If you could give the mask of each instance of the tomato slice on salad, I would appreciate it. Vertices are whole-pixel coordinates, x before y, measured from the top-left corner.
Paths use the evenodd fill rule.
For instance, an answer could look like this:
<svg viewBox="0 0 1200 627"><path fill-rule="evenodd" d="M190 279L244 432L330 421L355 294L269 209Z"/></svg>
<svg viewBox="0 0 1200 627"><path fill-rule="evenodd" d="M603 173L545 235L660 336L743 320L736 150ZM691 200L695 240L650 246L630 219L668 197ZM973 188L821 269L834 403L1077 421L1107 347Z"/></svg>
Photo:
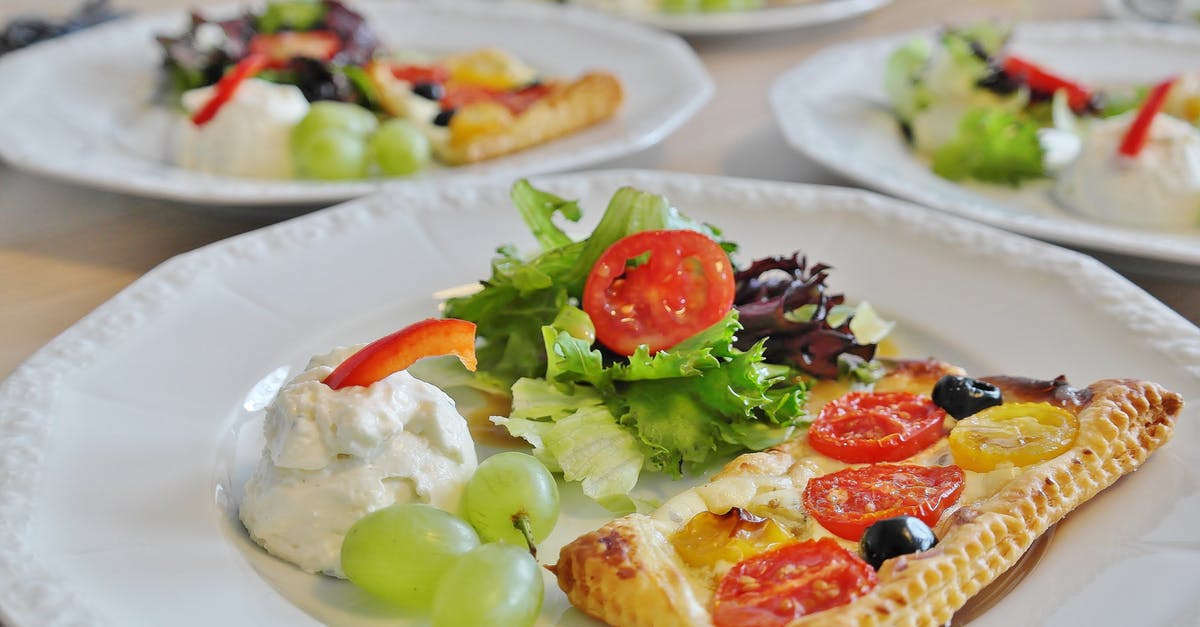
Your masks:
<svg viewBox="0 0 1200 627"><path fill-rule="evenodd" d="M640 345L646 345L651 353L669 348L720 321L732 307L735 289L732 265L725 251L708 236L692 230L655 230L636 233L619 240L602 253L588 276L582 298L582 307L595 325L597 339L611 350L624 355L632 355Z"/></svg>
<svg viewBox="0 0 1200 627"><path fill-rule="evenodd" d="M330 31L286 31L273 34L255 34L249 42L249 53L254 54L263 54L270 58L272 67L282 67L292 58L303 57L329 62L342 48L342 42L336 34Z"/></svg>
<svg viewBox="0 0 1200 627"><path fill-rule="evenodd" d="M854 392L828 402L808 429L809 444L817 451L827 456L849 463L893 462L907 459L935 443L942 437L944 424L947 414L928 397L908 392Z"/></svg>
<svg viewBox="0 0 1200 627"><path fill-rule="evenodd" d="M322 381L335 390L350 386L367 386L407 367L424 357L452 354L457 356L468 370L474 371L477 363L475 352L475 324L464 320L448 319L426 319L368 344L345 360Z"/></svg>
<svg viewBox="0 0 1200 627"><path fill-rule="evenodd" d="M867 593L877 585L876 572L865 561L830 538L796 542L742 561L731 568L718 584L713 611L713 621L716 627L770 627L786 625L801 617L845 604Z"/></svg>
<svg viewBox="0 0 1200 627"><path fill-rule="evenodd" d="M803 491L802 499L808 512L828 531L847 540L858 541L868 526L880 520L906 515L918 518L931 527L936 524L943 511L958 500L965 485L965 472L957 466L922 466L916 465L875 464L867 466L853 467L811 479Z"/></svg>

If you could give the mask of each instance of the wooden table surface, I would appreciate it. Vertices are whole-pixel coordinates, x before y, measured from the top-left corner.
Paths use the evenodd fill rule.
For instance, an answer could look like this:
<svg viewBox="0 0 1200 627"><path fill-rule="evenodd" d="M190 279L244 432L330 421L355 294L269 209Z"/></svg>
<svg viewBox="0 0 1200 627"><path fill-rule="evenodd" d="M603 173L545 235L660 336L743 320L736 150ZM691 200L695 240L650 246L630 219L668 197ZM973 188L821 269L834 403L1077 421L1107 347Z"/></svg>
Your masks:
<svg viewBox="0 0 1200 627"><path fill-rule="evenodd" d="M0 163L0 379L48 341L160 262L205 244L254 229L295 214L294 210L258 210L247 212L231 208L195 206L87 189L20 172ZM838 24L753 36L691 39L718 86L714 98L692 119L664 142L633 156L599 164L595 167L633 167L804 182L850 184L787 148L771 116L766 101L767 90L777 75L824 47L842 41L943 23L995 16L1018 19L1099 18L1104 16L1099 0L961 2L957 0L898 0L873 14ZM1200 269L1170 277L1128 276L1192 322L1200 324ZM0 5L0 23L26 10L61 11L78 3L59 0L4 0ZM203 3L172 0L118 0L117 7L141 10ZM0 124L19 124L21 120L3 119Z"/></svg>

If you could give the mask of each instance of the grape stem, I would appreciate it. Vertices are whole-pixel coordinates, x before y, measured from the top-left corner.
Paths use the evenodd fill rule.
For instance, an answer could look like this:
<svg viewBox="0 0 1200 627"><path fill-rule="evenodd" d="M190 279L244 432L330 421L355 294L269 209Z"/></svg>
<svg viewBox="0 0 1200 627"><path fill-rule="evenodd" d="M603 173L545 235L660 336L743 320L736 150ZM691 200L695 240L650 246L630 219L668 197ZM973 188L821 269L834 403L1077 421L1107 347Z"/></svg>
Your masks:
<svg viewBox="0 0 1200 627"><path fill-rule="evenodd" d="M514 528L521 532L524 537L531 555L536 559L537 555L537 551L535 542L533 536L532 526L528 516L524 511L516 513L512 516L512 520Z"/></svg>

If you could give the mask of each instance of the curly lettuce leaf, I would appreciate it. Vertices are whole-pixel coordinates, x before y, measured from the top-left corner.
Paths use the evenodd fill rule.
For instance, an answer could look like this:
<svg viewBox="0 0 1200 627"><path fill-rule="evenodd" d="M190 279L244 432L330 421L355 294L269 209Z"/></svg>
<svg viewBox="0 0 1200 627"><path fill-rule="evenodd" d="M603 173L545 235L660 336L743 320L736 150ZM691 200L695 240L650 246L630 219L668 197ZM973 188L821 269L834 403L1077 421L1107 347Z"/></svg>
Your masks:
<svg viewBox="0 0 1200 627"><path fill-rule="evenodd" d="M929 104L931 96L923 80L923 75L932 55L932 45L926 37L920 37L910 40L894 51L887 59L884 71L884 88L891 102L894 113L903 123L908 123L916 113L926 108Z"/></svg>
<svg viewBox="0 0 1200 627"><path fill-rule="evenodd" d="M940 176L952 180L975 179L983 181L1016 185L1023 180L1045 176L1044 149L1038 137L1039 125L1021 114L997 109L973 109L963 116L958 126L958 133L954 139L937 150L933 157L933 171Z"/></svg>
<svg viewBox="0 0 1200 627"><path fill-rule="evenodd" d="M798 380L789 368L764 364L761 342L745 352L733 346L735 334L741 327L733 310L723 320L679 345L652 355L641 350L628 360L609 361L589 343L549 324L542 332L550 357L546 379L520 379L513 387L513 410L509 419L497 418L513 435L527 439L550 467L566 469L569 460L583 456L576 447L590 447L589 441L569 431L578 412L588 412L587 429L596 429L600 408L612 417L613 423L633 438L644 468L678 475L697 470L742 450L760 450L784 441L808 417L803 409L808 385ZM547 433L556 433L555 446L550 446Z"/></svg>
<svg viewBox="0 0 1200 627"><path fill-rule="evenodd" d="M580 212L576 203L536 189L525 180L515 183L512 192L513 201L541 247L541 253L529 259L521 257L513 246L500 247L492 264L492 275L475 294L446 301L444 315L473 321L483 342L478 351L480 376L510 385L519 378L544 376L547 362L541 327L551 324L562 309L578 300L591 268L602 253L617 240L636 232L661 229L692 229L719 239L719 230L682 216L663 196L625 187L616 192L592 234L585 239L575 241L553 222L558 214L569 220L579 220ZM733 250L733 244L724 243L726 250Z"/></svg>
<svg viewBox="0 0 1200 627"><path fill-rule="evenodd" d="M645 462L645 452L634 435L619 424L607 408L601 405L585 405L555 421L539 421L510 417L494 417L494 422L507 428L511 434L526 439L534 446L533 454L555 472L562 472L565 480L581 482L583 493L614 513L627 513L636 509L629 494L635 486Z"/></svg>

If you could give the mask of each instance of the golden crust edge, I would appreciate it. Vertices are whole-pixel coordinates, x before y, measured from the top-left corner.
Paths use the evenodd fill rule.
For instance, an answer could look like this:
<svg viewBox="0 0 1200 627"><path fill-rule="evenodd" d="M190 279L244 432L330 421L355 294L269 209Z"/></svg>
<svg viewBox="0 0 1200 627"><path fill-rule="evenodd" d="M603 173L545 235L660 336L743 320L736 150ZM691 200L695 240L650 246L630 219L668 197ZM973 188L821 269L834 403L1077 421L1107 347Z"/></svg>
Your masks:
<svg viewBox="0 0 1200 627"><path fill-rule="evenodd" d="M1071 511L1140 466L1152 452L1170 439L1175 419L1183 405L1182 397L1152 382L1128 380L1104 380L1088 386L1094 396L1079 414L1080 432L1073 447L1062 455L1030 469L990 498L945 516L938 530L944 530L938 546L924 553L890 560L880 571L880 585L868 594L844 606L793 621L793 627L840 625L943 625L972 596L1018 561L1037 538Z"/></svg>
<svg viewBox="0 0 1200 627"><path fill-rule="evenodd" d="M852 603L794 621L793 626L830 625L943 625L972 596L1018 561L1037 537L1075 508L1138 467L1171 436L1174 419L1182 407L1182 398L1154 383L1131 380L1105 380L1089 385L1093 397L1079 413L1080 434L1071 450L1028 471L985 500L947 515L939 526L941 541L935 549L918 555L891 560L880 570L880 586ZM634 515L611 522L563 548L558 565L559 583L573 604L592 616L613 625L648 626L657 624L710 625L707 597L689 582L685 570L666 553L670 546L663 534L653 531L647 516ZM736 474L790 465L795 457L780 449L740 456L719 474ZM600 559L592 545L602 536L622 551ZM641 524L628 524L634 518L645 519ZM626 577L613 574L622 569Z"/></svg>
<svg viewBox="0 0 1200 627"><path fill-rule="evenodd" d="M689 581L685 570L668 552L672 545L656 530L650 517L640 514L631 514L611 521L564 546L553 571L572 604L587 614L607 623L632 627L653 627L667 624L691 627L711 625L706 601L695 598L696 588Z"/></svg>
<svg viewBox="0 0 1200 627"><path fill-rule="evenodd" d="M501 131L474 136L464 141L452 137L446 145L439 148L438 158L449 164L458 165L476 162L519 151L572 133L607 119L615 113L624 98L621 83L614 75L604 72L589 72L575 80L563 84L516 117L510 125Z"/></svg>

